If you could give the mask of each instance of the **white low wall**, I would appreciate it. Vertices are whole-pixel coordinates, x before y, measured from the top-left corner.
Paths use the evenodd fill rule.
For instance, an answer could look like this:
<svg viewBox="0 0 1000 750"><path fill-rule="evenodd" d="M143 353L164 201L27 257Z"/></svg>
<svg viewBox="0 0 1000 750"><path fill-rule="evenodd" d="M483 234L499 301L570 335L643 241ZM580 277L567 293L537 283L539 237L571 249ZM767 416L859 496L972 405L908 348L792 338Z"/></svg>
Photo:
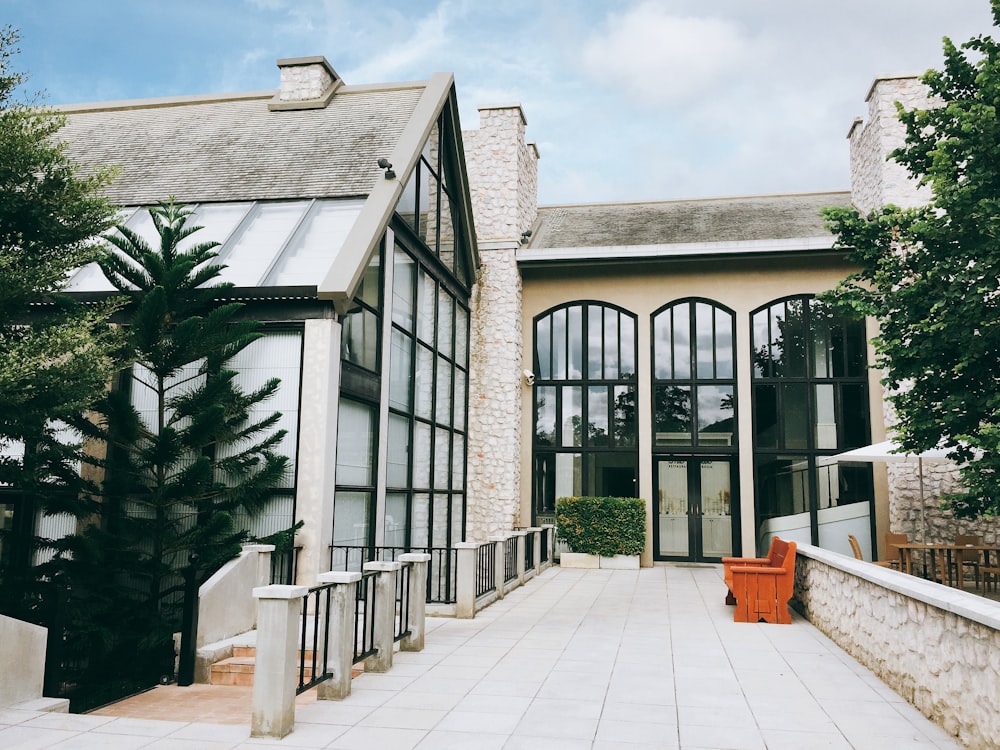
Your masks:
<svg viewBox="0 0 1000 750"><path fill-rule="evenodd" d="M239 556L228 562L199 588L199 602L197 647L221 641L254 629L257 617L257 602L252 593L254 588L270 585L270 556L274 549L274 545L246 545Z"/></svg>
<svg viewBox="0 0 1000 750"><path fill-rule="evenodd" d="M37 699L42 697L47 639L47 629L43 627L0 615L0 708Z"/></svg>
<svg viewBox="0 0 1000 750"><path fill-rule="evenodd" d="M1000 603L806 544L798 544L793 605L818 628L922 712L972 750L996 749L1000 728Z"/></svg>

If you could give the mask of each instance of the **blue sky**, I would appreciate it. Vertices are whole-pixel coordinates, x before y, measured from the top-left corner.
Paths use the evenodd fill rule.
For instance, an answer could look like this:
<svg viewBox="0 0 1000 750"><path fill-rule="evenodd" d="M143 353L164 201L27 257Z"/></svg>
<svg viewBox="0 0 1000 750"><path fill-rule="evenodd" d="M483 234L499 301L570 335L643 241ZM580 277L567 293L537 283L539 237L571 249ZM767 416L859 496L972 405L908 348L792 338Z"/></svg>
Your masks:
<svg viewBox="0 0 1000 750"><path fill-rule="evenodd" d="M478 127L478 106L520 102L528 120L528 138L540 147L539 198L543 204L669 199L849 189L847 132L855 117L866 116L865 93L876 74L918 73L941 64L943 35L959 43L979 33L993 33L987 0L573 0L0 0L0 24L11 24L22 32L16 65L51 104L276 88L276 59L323 54L347 83L419 80L441 70L455 73L464 130Z"/></svg>

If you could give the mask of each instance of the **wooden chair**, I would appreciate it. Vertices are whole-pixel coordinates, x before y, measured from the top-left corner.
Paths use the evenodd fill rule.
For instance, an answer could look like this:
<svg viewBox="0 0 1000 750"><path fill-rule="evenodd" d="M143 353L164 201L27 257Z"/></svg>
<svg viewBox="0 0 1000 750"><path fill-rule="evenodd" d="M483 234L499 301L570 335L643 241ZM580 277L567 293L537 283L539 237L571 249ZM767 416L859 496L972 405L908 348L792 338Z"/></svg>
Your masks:
<svg viewBox="0 0 1000 750"><path fill-rule="evenodd" d="M974 570L976 589L979 590L981 586L981 550L966 552L957 552L954 556L951 562L951 566L957 575L957 566L960 564L966 567L972 567ZM982 539L979 535L956 534L954 538L954 544L960 547L966 545L982 545Z"/></svg>
<svg viewBox="0 0 1000 750"><path fill-rule="evenodd" d="M852 549L854 556L857 560L864 560L864 558L858 541L854 535L848 535L848 539ZM887 560L885 561L870 561L874 564L883 567L898 568L899 565L898 560Z"/></svg>

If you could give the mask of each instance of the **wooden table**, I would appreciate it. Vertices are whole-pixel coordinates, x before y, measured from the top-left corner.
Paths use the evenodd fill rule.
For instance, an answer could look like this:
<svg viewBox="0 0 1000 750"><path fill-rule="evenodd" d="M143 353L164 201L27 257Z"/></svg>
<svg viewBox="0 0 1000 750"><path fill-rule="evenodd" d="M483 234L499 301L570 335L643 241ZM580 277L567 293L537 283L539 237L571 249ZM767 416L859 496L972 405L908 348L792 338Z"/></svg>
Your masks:
<svg viewBox="0 0 1000 750"><path fill-rule="evenodd" d="M969 552L984 553L984 567L990 567L990 553L994 551L1000 558L1000 548L996 545L957 545L950 543L924 543L911 542L892 544L899 549L901 570L912 575L912 554L913 550L928 552L930 557L932 579L938 578L937 573L936 556L938 552L943 552L946 559L940 575L940 581L943 585L952 585L951 568L954 555L957 573L955 583L958 588L964 588L964 577L963 554ZM945 578L946 572L948 580L946 584Z"/></svg>

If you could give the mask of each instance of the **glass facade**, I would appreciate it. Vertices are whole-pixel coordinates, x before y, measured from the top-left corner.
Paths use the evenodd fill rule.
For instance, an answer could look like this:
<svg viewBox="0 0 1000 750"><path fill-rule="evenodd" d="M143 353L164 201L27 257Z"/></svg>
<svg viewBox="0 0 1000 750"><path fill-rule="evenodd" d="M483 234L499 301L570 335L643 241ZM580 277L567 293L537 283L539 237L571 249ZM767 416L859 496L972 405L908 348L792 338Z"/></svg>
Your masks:
<svg viewBox="0 0 1000 750"><path fill-rule="evenodd" d="M814 542L817 510L871 500L873 496L871 464L839 464L828 456L870 443L870 419L864 322L843 317L811 297L801 296L781 299L751 313L755 482L758 524L777 517L808 513L813 517Z"/></svg>
<svg viewBox="0 0 1000 750"><path fill-rule="evenodd" d="M448 547L464 539L465 517L469 347L471 271L455 247L456 210L447 175L454 166L443 141L451 125L443 113L422 150L419 162L408 179L380 253L374 256L342 325L342 373L333 546L415 548ZM336 559L359 560L368 554L335 554Z"/></svg>
<svg viewBox="0 0 1000 750"><path fill-rule="evenodd" d="M656 503L653 530L654 555L659 559L716 560L733 553L738 523L738 503L735 499L737 435L736 409L735 318L732 312L712 301L700 299L682 299L665 306L652 315L652 441Z"/></svg>
<svg viewBox="0 0 1000 750"><path fill-rule="evenodd" d="M552 523L557 497L585 495L634 496L638 493L637 477L636 368L636 317L623 309L597 302L576 302L547 311L535 319L533 466L533 523Z"/></svg>

